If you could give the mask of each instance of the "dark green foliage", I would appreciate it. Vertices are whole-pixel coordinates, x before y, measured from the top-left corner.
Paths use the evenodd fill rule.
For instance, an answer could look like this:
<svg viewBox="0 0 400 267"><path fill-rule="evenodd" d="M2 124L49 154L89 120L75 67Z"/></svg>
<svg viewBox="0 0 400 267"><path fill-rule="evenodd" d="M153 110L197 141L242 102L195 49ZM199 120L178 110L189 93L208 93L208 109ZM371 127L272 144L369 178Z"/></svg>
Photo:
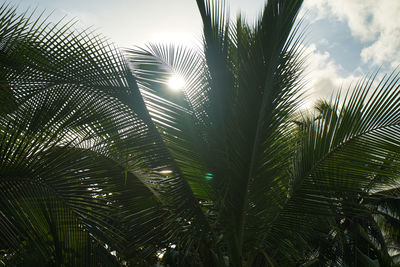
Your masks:
<svg viewBox="0 0 400 267"><path fill-rule="evenodd" d="M51 24L41 18L35 20L26 15L18 15L15 9L5 5L0 8L0 264L11 266L151 266L157 262L157 253L164 252L163 264L173 266L393 266L398 262L400 214L398 179L399 173L400 89L396 72L375 85L374 79L362 79L347 95L317 104L315 116L301 116L299 110L302 100L304 62L301 25L296 20L302 0L270 0L266 4L262 15L252 27L240 17L230 22L224 3L197 0L204 27L204 47L200 49L151 44L144 48L125 51L127 60L116 48L89 32L76 33L71 29L73 22ZM166 82L173 73L185 78L185 90L175 93L168 91Z"/></svg>

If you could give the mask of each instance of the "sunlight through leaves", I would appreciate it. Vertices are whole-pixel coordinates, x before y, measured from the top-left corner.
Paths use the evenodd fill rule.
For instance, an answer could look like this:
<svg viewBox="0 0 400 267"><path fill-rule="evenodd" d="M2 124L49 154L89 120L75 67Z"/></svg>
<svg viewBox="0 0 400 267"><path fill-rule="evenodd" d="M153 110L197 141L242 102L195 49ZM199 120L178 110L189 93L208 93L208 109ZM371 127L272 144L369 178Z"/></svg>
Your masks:
<svg viewBox="0 0 400 267"><path fill-rule="evenodd" d="M168 85L171 90L176 91L182 90L185 86L185 80L179 75L174 75L170 77L168 81Z"/></svg>

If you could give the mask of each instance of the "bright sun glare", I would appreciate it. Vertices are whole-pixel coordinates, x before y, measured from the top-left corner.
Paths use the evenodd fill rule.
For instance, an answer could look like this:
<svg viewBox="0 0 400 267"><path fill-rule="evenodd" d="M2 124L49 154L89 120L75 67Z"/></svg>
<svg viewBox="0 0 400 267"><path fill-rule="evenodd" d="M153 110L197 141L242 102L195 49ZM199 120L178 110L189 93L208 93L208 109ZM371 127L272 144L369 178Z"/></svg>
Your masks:
<svg viewBox="0 0 400 267"><path fill-rule="evenodd" d="M178 75L174 75L170 77L168 81L168 85L172 90L176 91L181 90L183 89L185 85L185 81L184 80L181 76Z"/></svg>

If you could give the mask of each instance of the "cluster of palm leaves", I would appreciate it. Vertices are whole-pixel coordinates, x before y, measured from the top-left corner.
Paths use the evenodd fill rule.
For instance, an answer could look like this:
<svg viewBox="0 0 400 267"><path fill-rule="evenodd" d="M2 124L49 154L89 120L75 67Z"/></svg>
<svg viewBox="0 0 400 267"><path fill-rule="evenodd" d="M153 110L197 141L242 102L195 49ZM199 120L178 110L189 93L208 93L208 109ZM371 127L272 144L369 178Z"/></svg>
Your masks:
<svg viewBox="0 0 400 267"><path fill-rule="evenodd" d="M73 30L73 22L50 23L41 16L33 20L34 13L19 14L15 8L3 3L0 10L0 266L152 266L162 259L163 266L393 266L398 265L400 249L400 99L399 76L395 73L378 82L372 78L360 80L347 95L318 103L314 115L302 115L304 55L303 36L297 17L302 0L268 0L261 17L251 26L241 17L231 20L223 3L196 0L203 22L203 47L199 49L154 44L123 52L90 31L77 32ZM167 82L171 75L179 75L185 79L185 88L180 93L167 90Z"/></svg>

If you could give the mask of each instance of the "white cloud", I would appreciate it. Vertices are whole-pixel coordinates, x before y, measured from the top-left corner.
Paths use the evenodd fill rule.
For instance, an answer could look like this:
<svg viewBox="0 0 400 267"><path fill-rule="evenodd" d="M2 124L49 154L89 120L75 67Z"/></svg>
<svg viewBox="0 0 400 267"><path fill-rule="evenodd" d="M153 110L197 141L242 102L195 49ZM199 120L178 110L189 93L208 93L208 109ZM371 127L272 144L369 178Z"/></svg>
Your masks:
<svg viewBox="0 0 400 267"><path fill-rule="evenodd" d="M326 46L330 45L329 41L326 39L324 38L318 41L318 45L325 46Z"/></svg>
<svg viewBox="0 0 400 267"><path fill-rule="evenodd" d="M305 8L312 10L317 10L318 18L334 17L345 22L350 29L353 36L366 44L361 53L361 57L364 63L371 62L376 65L380 65L385 63L389 63L393 66L399 65L400 61L400 1L396 0L383 0L379 1L373 0L305 0Z"/></svg>
<svg viewBox="0 0 400 267"><path fill-rule="evenodd" d="M315 44L311 44L305 48L307 59L307 83L305 88L308 102L304 106L310 108L316 100L321 99L329 100L333 96L342 88L346 91L347 89L359 79L359 76L352 75L344 76L340 74L342 67L333 60L328 52L322 52L318 51Z"/></svg>

